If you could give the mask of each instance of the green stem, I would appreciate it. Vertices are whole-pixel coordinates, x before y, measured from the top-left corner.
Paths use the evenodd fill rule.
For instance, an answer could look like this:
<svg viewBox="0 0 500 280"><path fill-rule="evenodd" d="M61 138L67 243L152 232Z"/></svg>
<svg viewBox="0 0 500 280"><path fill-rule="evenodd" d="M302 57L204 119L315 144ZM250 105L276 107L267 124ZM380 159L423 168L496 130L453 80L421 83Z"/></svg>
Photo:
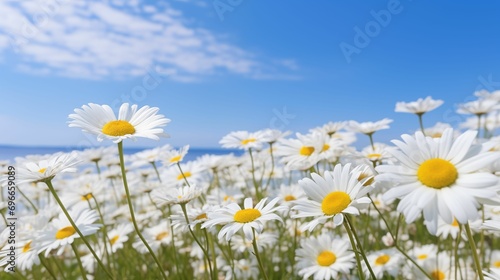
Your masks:
<svg viewBox="0 0 500 280"><path fill-rule="evenodd" d="M81 260L80 256L76 247L75 243L73 242L71 245L72 248L75 254L78 264L79 267L81 271L82 276L84 280L87 280L86 273L82 263Z"/></svg>
<svg viewBox="0 0 500 280"><path fill-rule="evenodd" d="M203 251L204 255L207 260L211 278L212 279L214 280L217 279L213 273L211 261L210 257L207 251L202 245L198 238L196 236L191 228L189 219L187 213L186 207L186 203L185 203L180 204L180 205L184 215L187 225L189 231L193 237L195 241L201 249Z"/></svg>
<svg viewBox="0 0 500 280"><path fill-rule="evenodd" d="M18 190L21 195L22 195L24 199L26 199L34 210L36 215L37 213L38 215L38 211L39 212L37 208L31 200L22 192L21 188L16 189Z"/></svg>
<svg viewBox="0 0 500 280"><path fill-rule="evenodd" d="M412 258L397 244L398 233L396 231L396 235L393 234L389 225L387 221L384 217L381 212L376 205L372 199L372 205L378 213L381 218L383 221L389 233L394 241L394 247L400 252L418 268L427 278L432 280L433 278ZM397 230L398 232L399 230L399 221L401 217L401 213L398 219ZM368 193L368 196L371 200L371 198Z"/></svg>
<svg viewBox="0 0 500 280"><path fill-rule="evenodd" d="M173 225L170 223L172 243L173 253L174 258L176 261L175 260L176 273L181 275L182 277L180 278L185 279L185 275L183 274L181 274L181 270L179 268L179 262L181 261L178 261L176 245L175 244L175 240L174 235L175 237L174 229ZM168 207L169 217L171 214L171 208L169 204ZM151 201L158 209L158 207L154 202L150 196ZM165 215L165 214L162 210L163 215Z"/></svg>
<svg viewBox="0 0 500 280"><path fill-rule="evenodd" d="M375 151L375 148L373 138L373 133L375 132L371 132L371 133L366 134L369 138L371 146L373 151Z"/></svg>
<svg viewBox="0 0 500 280"><path fill-rule="evenodd" d="M479 257L477 251L476 247L470 227L469 223L465 223L465 228L467 235L470 247L471 248L473 257L477 272L478 275L480 280L484 280L484 275L483 277L482 269Z"/></svg>
<svg viewBox="0 0 500 280"><path fill-rule="evenodd" d="M45 268L54 280L57 280L57 278L52 270L45 261L45 257L40 252L39 257L41 263Z"/></svg>
<svg viewBox="0 0 500 280"><path fill-rule="evenodd" d="M73 228L74 228L89 250L97 261L99 265L110 279L113 279L112 275L110 274L100 259L97 255L88 241L76 225L72 218L69 214L64 205L57 194L51 182L51 179L46 179L48 180L44 181L47 185L49 190L53 196L63 212Z"/></svg>
<svg viewBox="0 0 500 280"><path fill-rule="evenodd" d="M180 171L182 176L183 176L184 180L186 183L188 187L190 187L190 183L188 182L187 178L184 173L181 167L179 162L176 163Z"/></svg>
<svg viewBox="0 0 500 280"><path fill-rule="evenodd" d="M257 199L260 200L262 199L262 197L259 191L258 184L255 177L255 165L252 150L253 149L249 148L249 154L251 159L252 173L252 178L256 194Z"/></svg>
<svg viewBox="0 0 500 280"><path fill-rule="evenodd" d="M271 163L271 170L269 176L269 177L266 183L265 189L266 191L270 183L274 172L275 166L273 151L273 143L270 143L270 147Z"/></svg>
<svg viewBox="0 0 500 280"><path fill-rule="evenodd" d="M260 271L262 275L265 280L268 280L268 277L264 269L261 258L260 257L257 244L256 239L255 229L252 228L253 235L253 239L252 243L255 255L257 259Z"/></svg>
<svg viewBox="0 0 500 280"><path fill-rule="evenodd" d="M93 200L96 205L96 209L98 213L103 225L102 230L103 228L104 241L103 239L104 243L106 258L110 267L113 263L111 260L110 254L108 250L108 241L111 247L111 241L109 238L107 229L104 217L101 211L98 203L95 197L91 194ZM90 208L90 201L88 201Z"/></svg>
<svg viewBox="0 0 500 280"><path fill-rule="evenodd" d="M483 114L477 114L477 121L478 119L477 126L477 131L478 131L477 135L478 139L480 134L479 132L481 127L481 118Z"/></svg>
<svg viewBox="0 0 500 280"><path fill-rule="evenodd" d="M344 226L348 234L349 239L351 244L352 249L355 255L357 266L358 271L358 275L361 280L365 280L365 276L362 270L361 262L359 256L359 252L358 252L356 244L354 240L352 231L350 229L348 223L347 225L347 220L344 221Z"/></svg>
<svg viewBox="0 0 500 280"><path fill-rule="evenodd" d="M120 160L120 164L122 175L123 182L126 194L127 202L133 225L136 232L139 237L143 243L146 247L149 253L153 258L163 278L164 279L168 279L163 269L161 264L155 255L153 251L141 233L138 225L136 221L132 203L130 194L126 177L125 167L124 164L123 141L118 143L118 148Z"/></svg>
<svg viewBox="0 0 500 280"><path fill-rule="evenodd" d="M209 245L209 249L212 251L213 265L213 273L216 278L217 278L218 274L217 263L217 257L216 253L213 239L212 239L210 234L209 236L207 229L205 228L204 227L203 231L205 235L205 239L206 238Z"/></svg>
<svg viewBox="0 0 500 280"><path fill-rule="evenodd" d="M154 169L158 179L161 184L162 182L162 181L159 173L155 162L154 161L152 162L151 163Z"/></svg>
<svg viewBox="0 0 500 280"><path fill-rule="evenodd" d="M98 163L99 160L93 160L96 166L96 169L99 177L100 179L101 171L101 170Z"/></svg>
<svg viewBox="0 0 500 280"><path fill-rule="evenodd" d="M236 278L236 277L234 269L234 259L231 246L231 242L230 240L228 241L229 257L231 265L231 270L233 278L237 279Z"/></svg>
<svg viewBox="0 0 500 280"><path fill-rule="evenodd" d="M422 117L424 113L417 113L417 115L419 119L419 123L421 131L424 135L425 137L425 133L423 123L423 119Z"/></svg>

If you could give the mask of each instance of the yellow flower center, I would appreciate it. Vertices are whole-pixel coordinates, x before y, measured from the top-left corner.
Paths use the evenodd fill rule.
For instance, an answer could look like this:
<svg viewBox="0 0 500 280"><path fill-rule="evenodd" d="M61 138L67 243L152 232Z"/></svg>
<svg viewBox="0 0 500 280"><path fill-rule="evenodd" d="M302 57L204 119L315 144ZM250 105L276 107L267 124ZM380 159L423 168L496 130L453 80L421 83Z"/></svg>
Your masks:
<svg viewBox="0 0 500 280"><path fill-rule="evenodd" d="M453 164L446 160L438 158L434 158L424 161L419 167L417 172L417 176L421 183L428 187L438 189L452 185L456 180L458 176L458 173L456 168Z"/></svg>
<svg viewBox="0 0 500 280"><path fill-rule="evenodd" d="M373 161L376 160L380 159L383 156L379 153L370 153L372 154L368 154L367 157L368 159Z"/></svg>
<svg viewBox="0 0 500 280"><path fill-rule="evenodd" d="M226 195L225 197L224 195L223 201L225 201L225 202L229 200L232 201L234 201L234 198L231 196Z"/></svg>
<svg viewBox="0 0 500 280"><path fill-rule="evenodd" d="M28 252L31 248L31 245L32 241L30 241L24 245L22 249L23 254L24 253Z"/></svg>
<svg viewBox="0 0 500 280"><path fill-rule="evenodd" d="M48 168L41 168L38 172L43 174L46 170Z"/></svg>
<svg viewBox="0 0 500 280"><path fill-rule="evenodd" d="M326 144L324 144L322 150L322 152L324 152L330 149L330 145Z"/></svg>
<svg viewBox="0 0 500 280"><path fill-rule="evenodd" d="M102 131L104 134L112 136L123 136L129 134L134 134L135 132L135 128L128 121L120 120L115 120L107 123L103 126Z"/></svg>
<svg viewBox="0 0 500 280"><path fill-rule="evenodd" d="M181 156L179 155L173 157L168 161L171 163L175 163L180 161L181 160Z"/></svg>
<svg viewBox="0 0 500 280"><path fill-rule="evenodd" d="M432 135L429 135L433 138L441 138L442 134L442 133L436 132L437 133L433 133Z"/></svg>
<svg viewBox="0 0 500 280"><path fill-rule="evenodd" d="M93 197L91 193L85 195L83 195L82 198L83 201L87 201L91 199Z"/></svg>
<svg viewBox="0 0 500 280"><path fill-rule="evenodd" d="M302 146L299 152L300 155L306 156L310 156L315 150L315 148L311 146Z"/></svg>
<svg viewBox="0 0 500 280"><path fill-rule="evenodd" d="M372 175L365 173L361 173L358 178L358 181L361 181L366 178L372 176L371 178L366 181L363 185L364 186L368 186L372 184L373 184L374 180L374 177Z"/></svg>
<svg viewBox="0 0 500 280"><path fill-rule="evenodd" d="M160 233L156 236L156 240L159 241L167 237L168 236L168 232L162 232Z"/></svg>
<svg viewBox="0 0 500 280"><path fill-rule="evenodd" d="M329 193L323 200L321 206L323 213L327 215L332 215L337 214L341 212L348 207L351 202L350 196L346 193L341 191L336 191Z"/></svg>
<svg viewBox="0 0 500 280"><path fill-rule="evenodd" d="M115 235L114 237L110 239L111 246L112 245L114 245L117 241L119 239L119 235Z"/></svg>
<svg viewBox="0 0 500 280"><path fill-rule="evenodd" d="M500 261L495 261L493 264L494 267L496 268L500 268Z"/></svg>
<svg viewBox="0 0 500 280"><path fill-rule="evenodd" d="M420 254L422 255L418 255L417 258L418 259L420 260L424 260L428 258L428 255L426 254Z"/></svg>
<svg viewBox="0 0 500 280"><path fill-rule="evenodd" d="M317 263L321 266L329 266L336 262L336 256L333 252L329 251L323 251L318 255L317 259Z"/></svg>
<svg viewBox="0 0 500 280"><path fill-rule="evenodd" d="M206 213L203 213L199 215L195 218L195 220L199 220L206 219L208 218Z"/></svg>
<svg viewBox="0 0 500 280"><path fill-rule="evenodd" d="M241 140L241 144L243 145L247 145L247 144L255 142L257 140L254 138L251 138L247 139Z"/></svg>
<svg viewBox="0 0 500 280"><path fill-rule="evenodd" d="M381 266L381 265L385 265L390 259L390 256L385 254L380 256L375 260L375 264Z"/></svg>
<svg viewBox="0 0 500 280"><path fill-rule="evenodd" d="M253 209L243 209L236 212L234 216L234 220L239 223L246 223L251 222L260 217L261 216L261 212L259 210L255 209L251 208Z"/></svg>
<svg viewBox="0 0 500 280"><path fill-rule="evenodd" d="M76 231L72 226L68 226L61 229L56 232L56 239L63 239L68 237L74 234Z"/></svg>
<svg viewBox="0 0 500 280"><path fill-rule="evenodd" d="M177 176L177 180L183 180L185 176L185 178L187 178L192 176L191 172L187 171L188 172L184 172L184 176L183 177L182 173Z"/></svg>
<svg viewBox="0 0 500 280"><path fill-rule="evenodd" d="M292 195L288 195L284 197L284 201L291 201L296 200L296 197Z"/></svg>
<svg viewBox="0 0 500 280"><path fill-rule="evenodd" d="M430 273L431 278L435 280L441 280L445 279L446 276L445 275L442 271L438 270L435 270Z"/></svg>
<svg viewBox="0 0 500 280"><path fill-rule="evenodd" d="M458 222L454 217L454 219L451 225L454 227L458 227L459 226Z"/></svg>

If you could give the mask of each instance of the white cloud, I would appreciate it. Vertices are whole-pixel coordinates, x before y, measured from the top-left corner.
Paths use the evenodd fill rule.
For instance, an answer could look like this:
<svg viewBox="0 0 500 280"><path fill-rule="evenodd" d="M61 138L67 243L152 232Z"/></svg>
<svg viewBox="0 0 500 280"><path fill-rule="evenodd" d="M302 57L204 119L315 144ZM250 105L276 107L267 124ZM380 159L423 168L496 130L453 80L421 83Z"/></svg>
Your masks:
<svg viewBox="0 0 500 280"><path fill-rule="evenodd" d="M253 78L264 75L269 78L281 79L287 72L298 68L294 60L272 60L256 57L251 53L222 39L211 31L189 25L187 20L182 12L160 1L157 5L142 5L139 0L133 1L113 0L109 1L35 0L18 1L0 1L0 8L4 17L0 24L0 54L13 50L17 53L19 61L17 69L30 73L42 75L57 75L91 79L118 78L143 75L148 68L158 66L175 70L175 74L170 76L174 81L191 82L201 80L204 76L222 72L232 73ZM267 72L271 67L273 72Z"/></svg>

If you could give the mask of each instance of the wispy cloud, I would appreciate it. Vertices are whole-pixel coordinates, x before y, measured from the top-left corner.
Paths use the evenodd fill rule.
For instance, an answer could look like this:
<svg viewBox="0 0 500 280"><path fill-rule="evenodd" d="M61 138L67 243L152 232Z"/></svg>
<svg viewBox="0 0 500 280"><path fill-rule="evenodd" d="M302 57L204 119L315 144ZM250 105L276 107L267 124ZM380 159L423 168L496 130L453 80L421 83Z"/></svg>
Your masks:
<svg viewBox="0 0 500 280"><path fill-rule="evenodd" d="M193 26L183 12L165 3L143 5L140 0L128 1L117 0L99 1L52 0L42 1L32 0L16 1L9 0L0 2L0 9L5 18L0 22L0 56L11 52L16 53L18 61L16 66L19 71L40 75L54 75L93 79L118 78L143 75L152 67L160 67L172 70L171 79L183 82L196 81L206 76L221 73L231 73L253 78L262 77L280 79L289 77L288 72L299 69L294 60L282 59L269 59L258 57L250 52L229 42L211 31L198 26ZM265 69L274 69L270 73Z"/></svg>

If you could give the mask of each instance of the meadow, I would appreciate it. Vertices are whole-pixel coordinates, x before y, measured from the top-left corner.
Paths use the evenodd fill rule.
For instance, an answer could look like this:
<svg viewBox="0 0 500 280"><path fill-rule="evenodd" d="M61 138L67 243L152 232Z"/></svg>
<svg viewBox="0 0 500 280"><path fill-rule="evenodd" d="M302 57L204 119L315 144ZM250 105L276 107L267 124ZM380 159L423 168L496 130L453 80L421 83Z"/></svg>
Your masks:
<svg viewBox="0 0 500 280"><path fill-rule="evenodd" d="M232 131L220 140L221 147L242 150L240 154L213 155L208 153L188 162L189 146L176 148L166 145L126 155L123 151L129 141L164 138L170 121L159 108L124 103L116 113L108 105L86 104L69 115L69 129L79 129L111 145L104 147L45 155L31 155L0 163L2 191L0 206L2 217L0 240L0 279L328 279L500 279L500 196L500 137L494 135L500 124L500 91L476 93L477 100L459 105L458 113L471 115L468 120L457 127L444 123L424 127L424 117L444 102L430 97L395 104L395 112L415 114L415 132L386 143L377 142L377 130L390 129L391 119L374 120L370 122L332 121L303 133L295 133L267 128L257 131ZM358 137L367 137L371 144L361 149L353 147Z"/></svg>

